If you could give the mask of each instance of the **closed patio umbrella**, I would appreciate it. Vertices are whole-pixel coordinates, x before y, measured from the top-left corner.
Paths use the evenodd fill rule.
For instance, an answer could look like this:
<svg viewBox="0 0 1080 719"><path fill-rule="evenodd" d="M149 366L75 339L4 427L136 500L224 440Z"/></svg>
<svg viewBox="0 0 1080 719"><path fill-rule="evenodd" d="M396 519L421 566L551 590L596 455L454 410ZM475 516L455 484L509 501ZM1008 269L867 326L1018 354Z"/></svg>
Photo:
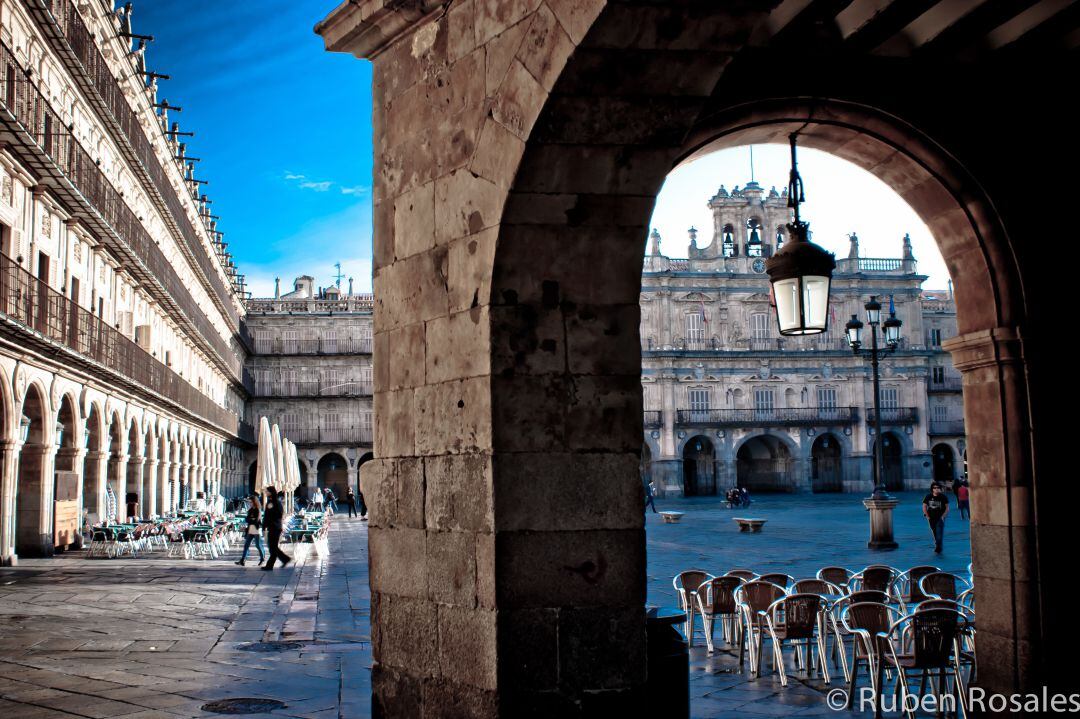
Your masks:
<svg viewBox="0 0 1080 719"><path fill-rule="evenodd" d="M257 462L254 492L260 496L267 487L275 484L274 464L275 466L272 435L268 419L264 415L259 422Z"/></svg>

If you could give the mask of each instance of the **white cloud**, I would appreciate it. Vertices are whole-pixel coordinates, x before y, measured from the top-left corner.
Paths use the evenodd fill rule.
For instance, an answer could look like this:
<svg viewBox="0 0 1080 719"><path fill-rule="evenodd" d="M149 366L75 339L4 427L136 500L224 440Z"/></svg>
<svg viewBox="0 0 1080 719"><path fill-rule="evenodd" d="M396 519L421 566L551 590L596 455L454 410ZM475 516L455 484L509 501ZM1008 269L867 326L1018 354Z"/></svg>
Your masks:
<svg viewBox="0 0 1080 719"><path fill-rule="evenodd" d="M349 195L357 195L355 196L367 194L371 188L361 185L349 187L341 187L340 190L342 194Z"/></svg>
<svg viewBox="0 0 1080 719"><path fill-rule="evenodd" d="M312 189L318 192L325 192L334 184L330 181L303 181L299 183L299 187L303 189Z"/></svg>

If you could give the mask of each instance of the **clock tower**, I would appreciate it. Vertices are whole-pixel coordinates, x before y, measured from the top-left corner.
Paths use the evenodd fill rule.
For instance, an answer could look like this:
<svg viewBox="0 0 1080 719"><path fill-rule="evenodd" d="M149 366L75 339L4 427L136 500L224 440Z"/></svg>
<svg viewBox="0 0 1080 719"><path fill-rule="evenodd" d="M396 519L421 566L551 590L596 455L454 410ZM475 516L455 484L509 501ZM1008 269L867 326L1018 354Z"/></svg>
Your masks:
<svg viewBox="0 0 1080 719"><path fill-rule="evenodd" d="M787 189L780 193L774 187L767 192L753 179L742 190L737 186L729 193L723 185L707 203L713 213L713 236L710 245L700 248L693 242L688 251L688 257L693 260L715 260L718 269L739 274L764 274L765 261L781 247L787 236L787 225L793 218L787 204Z"/></svg>

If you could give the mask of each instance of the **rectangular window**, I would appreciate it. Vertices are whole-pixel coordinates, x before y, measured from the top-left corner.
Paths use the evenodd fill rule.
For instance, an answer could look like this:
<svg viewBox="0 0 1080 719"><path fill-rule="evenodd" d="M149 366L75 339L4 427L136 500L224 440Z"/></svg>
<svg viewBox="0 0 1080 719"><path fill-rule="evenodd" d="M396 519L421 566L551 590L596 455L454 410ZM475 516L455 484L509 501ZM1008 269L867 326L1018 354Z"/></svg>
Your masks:
<svg viewBox="0 0 1080 719"><path fill-rule="evenodd" d="M269 354L271 351L271 338L270 333L266 330L255 330L255 350L257 354Z"/></svg>
<svg viewBox="0 0 1080 719"><path fill-rule="evenodd" d="M299 330L283 330L283 353L288 354L296 354L299 350Z"/></svg>
<svg viewBox="0 0 1080 719"><path fill-rule="evenodd" d="M327 353L337 353L337 334L336 330L326 330L323 335L323 351Z"/></svg>
<svg viewBox="0 0 1080 719"><path fill-rule="evenodd" d="M939 328L932 328L929 332L929 344L933 347L940 347L942 342L942 330Z"/></svg>
<svg viewBox="0 0 1080 719"><path fill-rule="evenodd" d="M836 388L819 387L817 391L818 403L818 408L826 410L835 410L837 407L837 392Z"/></svg>
<svg viewBox="0 0 1080 719"><path fill-rule="evenodd" d="M703 317L700 311L694 311L686 315L686 339L688 348L701 348L704 346L705 336Z"/></svg>
<svg viewBox="0 0 1080 719"><path fill-rule="evenodd" d="M948 420L948 406L943 404L941 405L935 405L933 408L933 419L940 422Z"/></svg>
<svg viewBox="0 0 1080 719"><path fill-rule="evenodd" d="M945 367L932 367L932 382L935 384L944 384L945 380Z"/></svg>
<svg viewBox="0 0 1080 719"><path fill-rule="evenodd" d="M754 390L754 405L756 415L763 419L767 419L773 417L775 406L775 395L773 389L763 388L758 388Z"/></svg>
<svg viewBox="0 0 1080 719"><path fill-rule="evenodd" d="M709 391L707 388L688 388L687 391L689 406L691 413L691 420L701 422L708 421L708 417L710 404Z"/></svg>
<svg viewBox="0 0 1080 719"><path fill-rule="evenodd" d="M768 313L755 313L750 316L751 338L756 341L767 340L770 338L770 322Z"/></svg>
<svg viewBox="0 0 1080 719"><path fill-rule="evenodd" d="M899 405L899 395L898 388L894 387L886 387L880 389L880 403L882 410L898 409ZM883 417L887 413L883 413Z"/></svg>

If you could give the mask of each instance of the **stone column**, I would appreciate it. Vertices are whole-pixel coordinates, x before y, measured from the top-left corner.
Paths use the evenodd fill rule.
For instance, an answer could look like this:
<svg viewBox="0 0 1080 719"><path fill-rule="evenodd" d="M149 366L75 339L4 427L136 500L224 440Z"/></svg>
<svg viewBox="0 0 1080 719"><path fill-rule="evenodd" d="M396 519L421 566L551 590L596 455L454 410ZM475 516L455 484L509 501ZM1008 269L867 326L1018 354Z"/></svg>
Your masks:
<svg viewBox="0 0 1080 719"><path fill-rule="evenodd" d="M173 476L172 471L173 463L168 459L159 462L159 471L160 493L159 495L161 514L171 514L173 507L173 501L171 480Z"/></svg>
<svg viewBox="0 0 1080 719"><path fill-rule="evenodd" d="M0 440L0 567L16 564L15 547L15 501L19 456L22 443L12 440Z"/></svg>
<svg viewBox="0 0 1080 719"><path fill-rule="evenodd" d="M84 482L83 508L92 513L96 514L98 521L104 519L106 502L106 490L109 452L89 451L87 455ZM89 493L93 497L87 497Z"/></svg>
<svg viewBox="0 0 1080 719"><path fill-rule="evenodd" d="M111 518L115 521L119 521L125 519L126 505L126 493L128 488L127 475L127 468L129 460L128 455L124 454L110 457L110 472L114 475L112 479L116 502L116 516Z"/></svg>
<svg viewBox="0 0 1080 719"><path fill-rule="evenodd" d="M180 502L181 490L181 464L178 460L179 452L177 449L173 454L174 459L169 465L170 499L170 510L176 511Z"/></svg>
<svg viewBox="0 0 1080 719"><path fill-rule="evenodd" d="M153 458L146 460L146 477L144 483L147 490L147 495L143 505L147 516L157 515L161 513L158 504L159 497L158 490L159 480L160 482L159 467L160 464L155 455Z"/></svg>
<svg viewBox="0 0 1080 719"><path fill-rule="evenodd" d="M16 494L16 531L15 538L17 553L24 557L52 556L54 547L52 531L55 445L27 444L21 449Z"/></svg>
<svg viewBox="0 0 1080 719"><path fill-rule="evenodd" d="M1022 338L1015 328L998 328L969 333L946 341L942 346L952 354L954 366L962 373L966 433L968 453L980 460L969 464L972 545L975 586L979 597L978 675L980 686L1010 688L1021 691L1034 685L1028 673L1042 670L1029 659L1039 655L1042 635L1039 566L1041 553L1036 546L1035 482L1030 443L1029 409ZM1043 484L1063 481L1056 469L1048 467Z"/></svg>

